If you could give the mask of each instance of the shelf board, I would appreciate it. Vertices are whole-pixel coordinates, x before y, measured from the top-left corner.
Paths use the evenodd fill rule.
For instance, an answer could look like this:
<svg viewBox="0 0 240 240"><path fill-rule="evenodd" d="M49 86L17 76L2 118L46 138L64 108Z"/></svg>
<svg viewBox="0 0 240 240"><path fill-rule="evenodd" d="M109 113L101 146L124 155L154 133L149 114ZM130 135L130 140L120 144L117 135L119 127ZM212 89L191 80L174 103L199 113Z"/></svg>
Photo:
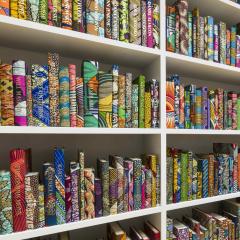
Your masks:
<svg viewBox="0 0 240 240"><path fill-rule="evenodd" d="M218 63L205 60L191 57L175 53L170 52L166 52L166 56L167 72L169 74L173 74L173 73L177 74L181 76L185 76L197 78L202 80L222 82L234 84L240 84L240 68Z"/></svg>
<svg viewBox="0 0 240 240"><path fill-rule="evenodd" d="M205 204L212 203L229 199L233 199L239 197L240 197L240 192L238 192L236 193L225 194L223 195L217 196L200 199L189 201L182 202L178 203L169 204L166 206L166 210L169 211L185 208L201 205Z"/></svg>
<svg viewBox="0 0 240 240"><path fill-rule="evenodd" d="M202 129L166 129L166 134L170 134L175 135L175 134L188 135L240 135L240 130L220 130Z"/></svg>
<svg viewBox="0 0 240 240"><path fill-rule="evenodd" d="M14 47L42 52L55 51L66 57L73 57L101 61L99 62L121 64L138 68L145 67L160 56L160 50L118 41L87 34L74 31L46 25L25 20L18 19L11 17L0 15L0 26L1 32L0 45L8 47Z"/></svg>
<svg viewBox="0 0 240 240"><path fill-rule="evenodd" d="M20 240L38 237L41 236L49 235L58 233L68 231L84 228L94 226L108 223L123 220L139 217L153 214L162 212L161 211L161 207L153 207L155 208L141 209L143 210L134 211L103 217L86 220L70 223L48 227L31 230L9 234L3 235L1 235L1 240Z"/></svg>
<svg viewBox="0 0 240 240"><path fill-rule="evenodd" d="M28 126L30 127L9 126L0 126L0 134L159 134L161 133L161 129L136 128L83 128L63 127L34 127Z"/></svg>

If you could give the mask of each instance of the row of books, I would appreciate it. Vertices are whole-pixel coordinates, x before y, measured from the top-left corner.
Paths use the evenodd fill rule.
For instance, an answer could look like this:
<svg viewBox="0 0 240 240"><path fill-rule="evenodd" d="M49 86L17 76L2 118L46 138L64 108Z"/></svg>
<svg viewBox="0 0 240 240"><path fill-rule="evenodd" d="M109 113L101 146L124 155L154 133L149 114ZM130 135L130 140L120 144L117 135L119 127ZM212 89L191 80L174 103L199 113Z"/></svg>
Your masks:
<svg viewBox="0 0 240 240"><path fill-rule="evenodd" d="M227 239L236 240L240 239L240 203L235 200L226 200L221 203L221 208L219 208L219 213L211 212L207 212L202 210L198 208L192 208L192 217L185 215L183 216L181 221L177 219L167 218L167 240L172 240L176 239L179 240L183 240L214 239Z"/></svg>
<svg viewBox="0 0 240 240"><path fill-rule="evenodd" d="M31 153L30 149L15 149L10 152L10 171L0 171L0 233L4 234L16 232L78 221L88 219L158 206L160 203L160 169L157 155L145 155L141 158L125 158L115 155L110 155L108 161L101 158L97 160L97 169L85 167L85 156L83 151L78 151L78 160L70 163L69 168L65 172L66 166L64 154L64 149L57 147L54 151L54 163L48 162L43 163L43 171L41 176L39 172L32 172L31 165ZM43 181L38 181L40 176Z"/></svg>
<svg viewBox="0 0 240 240"><path fill-rule="evenodd" d="M168 181L167 186L167 203L174 203L210 197L220 195L231 193L235 193L240 190L240 156L238 153L238 148L237 144L223 143L213 143L213 153L205 154L199 154L174 148L168 148L167 163L167 177Z"/></svg>
<svg viewBox="0 0 240 240"><path fill-rule="evenodd" d="M53 1L41 0L37 1L31 0L0 0L0 14L10 16L17 18L41 23L49 25L91 34L99 36L145 46L152 48L159 48L160 40L160 10L159 1L155 0L149 0L145 1L139 0L122 0L118 1L114 0L100 0L96 1L90 0L85 1L81 0L71 1L73 0L62 0Z"/></svg>
<svg viewBox="0 0 240 240"><path fill-rule="evenodd" d="M190 56L233 66L240 67L240 24L235 25L228 29L226 23L222 22L217 23L213 17L209 16L204 17L200 16L199 9L195 9L191 12L188 8L188 0L180 0L171 6L167 6L167 15L166 19L167 31L167 50L170 51Z"/></svg>
<svg viewBox="0 0 240 240"><path fill-rule="evenodd" d="M94 61L84 60L82 64L82 77L77 77L78 71L75 64L70 64L67 66L60 66L59 61L59 55L56 53L48 53L48 65L33 64L28 72L25 61L21 60L13 61L13 64L0 64L0 125L5 126L19 126L88 127L151 128L159 128L159 82L154 79L147 81L144 75L139 75L135 80L132 73L128 73L120 74L118 65L113 65L109 72L100 71L98 62Z"/></svg>
<svg viewBox="0 0 240 240"><path fill-rule="evenodd" d="M214 90L207 87L198 87L194 84L190 84L185 86L182 84L179 76L175 74L166 79L166 112L167 128L194 129L227 129L236 130L240 129L240 95L234 91L227 91L221 88L218 88Z"/></svg>

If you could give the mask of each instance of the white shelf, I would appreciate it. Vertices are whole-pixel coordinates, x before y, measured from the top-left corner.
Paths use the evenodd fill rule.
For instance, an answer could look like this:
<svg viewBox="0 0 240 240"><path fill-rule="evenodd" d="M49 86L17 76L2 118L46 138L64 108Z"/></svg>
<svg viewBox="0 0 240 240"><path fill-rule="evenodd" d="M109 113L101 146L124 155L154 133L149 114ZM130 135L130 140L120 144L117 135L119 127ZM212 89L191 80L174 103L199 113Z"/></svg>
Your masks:
<svg viewBox="0 0 240 240"><path fill-rule="evenodd" d="M160 50L122 42L96 36L92 35L50 26L25 20L18 19L11 17L0 15L0 28L1 32L0 45L10 47L14 46L18 48L43 52L54 51L58 52L63 56L69 56L79 58L79 57L87 59L92 58L92 59L110 63L127 64L127 66L138 67L142 67L148 65L160 56Z"/></svg>
<svg viewBox="0 0 240 240"><path fill-rule="evenodd" d="M0 126L0 134L161 134L161 129L141 128L82 128L62 127L33 127L27 126L29 127L9 126Z"/></svg>
<svg viewBox="0 0 240 240"><path fill-rule="evenodd" d="M167 73L171 74L174 73L184 76L193 76L196 78L203 80L222 82L225 82L233 84L240 84L240 68L235 67L210 61L191 57L175 53L170 52L166 52L167 69Z"/></svg>
<svg viewBox="0 0 240 240"><path fill-rule="evenodd" d="M48 227L31 230L4 235L1 235L0 238L2 240L19 240L32 238L40 236L44 236L62 232L74 230L93 226L98 225L104 224L121 220L123 220L140 217L147 215L159 213L161 213L161 207L154 207L156 208L141 209L143 210L134 211L103 217L86 220L70 223Z"/></svg>
<svg viewBox="0 0 240 240"><path fill-rule="evenodd" d="M201 205L210 203L222 201L222 200L233 199L239 197L240 197L240 192L236 192L238 193L234 193L217 196L200 199L189 201L182 202L178 203L168 204L166 207L167 211L170 211L185 208Z"/></svg>
<svg viewBox="0 0 240 240"><path fill-rule="evenodd" d="M166 129L166 134L172 134L172 135L176 134L187 135L240 135L240 130L219 130L201 129Z"/></svg>

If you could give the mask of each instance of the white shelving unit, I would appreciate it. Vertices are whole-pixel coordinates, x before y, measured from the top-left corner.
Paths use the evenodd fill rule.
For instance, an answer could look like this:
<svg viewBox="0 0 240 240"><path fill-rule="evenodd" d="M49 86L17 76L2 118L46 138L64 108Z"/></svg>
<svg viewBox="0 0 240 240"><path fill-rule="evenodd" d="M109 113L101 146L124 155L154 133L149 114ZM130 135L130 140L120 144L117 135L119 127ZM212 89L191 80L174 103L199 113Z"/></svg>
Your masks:
<svg viewBox="0 0 240 240"><path fill-rule="evenodd" d="M29 63L47 63L47 51L61 53L61 63L74 63L80 66L82 59L94 59L100 62L101 69L109 69L112 63L120 64L122 71L130 71L136 74L143 73L149 78L155 78L160 80L161 110L161 129L112 129L90 128L62 128L12 127L0 127L0 168L8 168L8 154L10 149L16 147L31 147L33 151L34 169L39 169L43 161L52 159L51 154L51 149L56 146L64 146L66 150L66 159L73 160L76 156L76 150L80 148L84 149L87 157L86 164L90 166L95 165L95 159L99 156L105 156L109 153L132 155L138 155L144 152L152 152L158 154L161 168L161 205L157 207L110 216L50 227L0 236L0 240L16 240L27 239L67 231L73 232L73 239L78 239L73 230L79 230L82 236L89 236L85 239L95 239L99 231L103 231L105 222L121 221L125 224L141 222L146 218L151 219L161 231L161 239L166 240L166 217L168 212L199 205L218 202L225 199L240 197L240 193L229 194L197 200L167 205L166 200L166 146L171 145L191 149L195 151L211 151L211 143L215 141L224 141L240 143L239 137L240 131L222 130L217 131L211 130L202 130L166 129L166 98L166 78L169 74L177 73L187 82L194 82L199 85L205 84L211 86L223 86L229 89L240 90L240 69L216 63L168 52L165 49L165 15L166 4L173 3L173 0L160 0L161 38L161 46L160 50L120 42L72 31L4 16L0 16L0 56L3 62L18 58L22 58ZM190 8L199 7L202 15L213 15L217 20L221 20L230 24L237 23L240 19L240 5L227 0L189 0ZM88 230L88 226L95 229L95 231Z"/></svg>

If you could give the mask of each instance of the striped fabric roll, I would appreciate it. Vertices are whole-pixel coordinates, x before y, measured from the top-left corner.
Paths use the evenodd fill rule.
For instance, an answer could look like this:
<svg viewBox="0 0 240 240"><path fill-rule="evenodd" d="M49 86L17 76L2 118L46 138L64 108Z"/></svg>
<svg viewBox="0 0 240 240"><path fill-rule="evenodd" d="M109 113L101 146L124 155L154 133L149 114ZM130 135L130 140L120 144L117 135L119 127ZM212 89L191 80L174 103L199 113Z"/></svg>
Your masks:
<svg viewBox="0 0 240 240"><path fill-rule="evenodd" d="M77 127L84 127L84 110L83 93L83 78L78 77L76 80L76 93L77 109Z"/></svg>

